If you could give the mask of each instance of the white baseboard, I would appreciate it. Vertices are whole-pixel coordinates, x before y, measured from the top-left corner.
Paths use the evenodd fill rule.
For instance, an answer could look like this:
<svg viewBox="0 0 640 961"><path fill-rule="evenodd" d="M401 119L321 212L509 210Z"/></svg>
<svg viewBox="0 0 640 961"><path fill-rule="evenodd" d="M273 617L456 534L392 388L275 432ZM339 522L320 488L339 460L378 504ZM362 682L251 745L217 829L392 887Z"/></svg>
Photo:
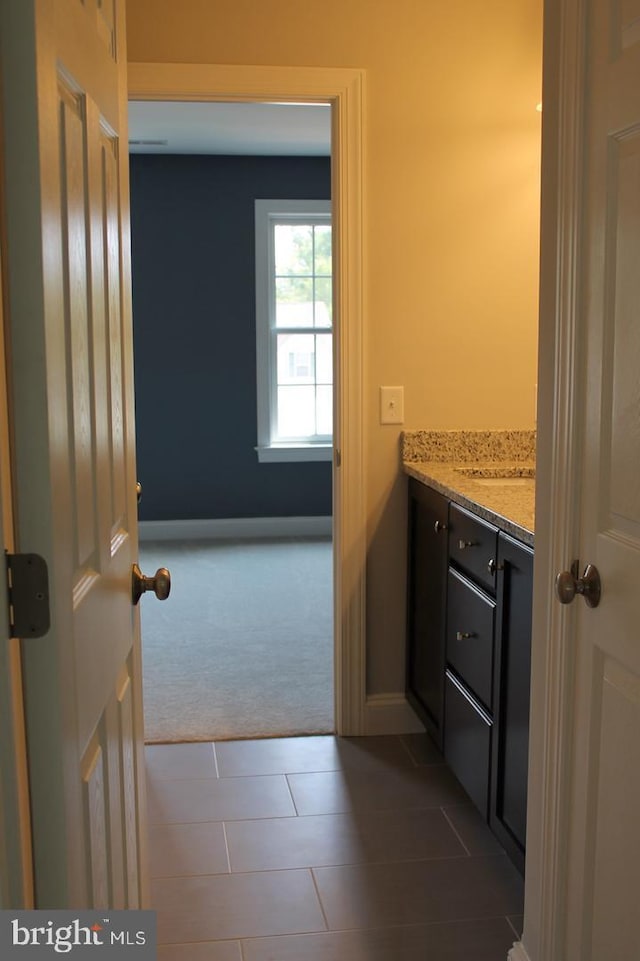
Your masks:
<svg viewBox="0 0 640 961"><path fill-rule="evenodd" d="M414 733L424 732L424 727L413 710L403 693L390 693L367 696L365 708L365 731L367 735Z"/></svg>
<svg viewBox="0 0 640 961"><path fill-rule="evenodd" d="M514 944L508 955L508 961L532 961L529 956L524 946L521 941L514 942Z"/></svg>
<svg viewBox="0 0 640 961"><path fill-rule="evenodd" d="M139 521L139 537L140 541L163 540L236 539L252 539L286 537L323 536L332 536L332 516L310 516L308 517L270 517L174 520L160 521Z"/></svg>

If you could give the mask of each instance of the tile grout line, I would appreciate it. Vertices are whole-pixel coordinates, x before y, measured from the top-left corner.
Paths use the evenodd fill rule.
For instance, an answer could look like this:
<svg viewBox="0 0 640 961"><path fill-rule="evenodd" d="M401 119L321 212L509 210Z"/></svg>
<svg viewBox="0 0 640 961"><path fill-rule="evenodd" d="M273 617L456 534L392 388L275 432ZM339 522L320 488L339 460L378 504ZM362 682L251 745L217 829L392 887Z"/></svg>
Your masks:
<svg viewBox="0 0 640 961"><path fill-rule="evenodd" d="M229 876L233 873L231 864L230 851L228 841L226 826L226 821L221 821L225 846L225 850L226 854L228 870Z"/></svg>
<svg viewBox="0 0 640 961"><path fill-rule="evenodd" d="M382 931L396 931L400 932L411 929L458 925L500 920L508 922L510 927L514 930L508 915L471 915L459 918L422 921L396 922L379 927L367 924L363 927L332 928L276 934L269 934L239 935L217 939L199 939L194 941L168 942L158 942L158 947L190 946L194 944L239 944L242 950L243 943L266 941L274 939L296 938L328 934L337 936L345 934L366 932L375 933Z"/></svg>
<svg viewBox="0 0 640 961"><path fill-rule="evenodd" d="M246 961L246 957L244 949L244 939L238 937L237 942L239 946L240 954L240 961Z"/></svg>
<svg viewBox="0 0 640 961"><path fill-rule="evenodd" d="M311 876L312 882L316 893L322 916L326 927L326 931L332 931L328 923L328 919L318 886L317 880L315 874L314 867L309 869Z"/></svg>
<svg viewBox="0 0 640 961"><path fill-rule="evenodd" d="M291 786L289 780L289 774L285 773L284 775L285 781L287 788L295 813L295 817L300 817Z"/></svg>
<svg viewBox="0 0 640 961"><path fill-rule="evenodd" d="M162 784L175 783L180 781L199 782L240 781L263 779L269 778L274 779L288 776L285 772L281 772L241 775L232 775L228 776L222 775L218 777L205 775L201 776L195 776L191 775L171 777L155 778L155 784ZM327 773L325 772L311 772L314 773ZM298 772L288 772L292 774Z"/></svg>
<svg viewBox="0 0 640 961"><path fill-rule="evenodd" d="M185 881L195 878L225 878L230 876L237 877L245 875L255 875L285 873L296 871L309 871L329 869L352 868L374 868L406 865L433 864L444 862L465 862L472 858L474 861L490 859L506 858L506 854L493 854L469 855L463 854L448 854L425 857L388 860L354 861L333 861L314 865L306 864L252 868L227 872L221 871L198 874L180 875L158 875L153 877L152 881Z"/></svg>
<svg viewBox="0 0 640 961"><path fill-rule="evenodd" d="M333 767L331 768L322 768L318 770L309 770L305 769L284 771L279 769L260 771L257 773L233 773L226 775L219 775L220 779L243 779L261 777L293 776L300 775L330 774L343 773L345 769L340 767ZM366 773L366 769L360 769L356 767L347 770ZM183 778L165 778L161 780L177 780ZM201 780L208 779L206 778L194 778Z"/></svg>
<svg viewBox="0 0 640 961"><path fill-rule="evenodd" d="M274 821L289 822L295 819L303 820L346 817L355 818L359 816L371 819L377 817L381 819L385 816L392 816L405 817L411 814L445 812L446 808L442 805L435 804L423 806L398 807L382 808L351 808L345 810L292 815L282 814L233 818L229 817L222 819L210 818L182 821L160 822L166 824L219 823L223 820L232 823L260 823L266 821ZM292 800L295 809L295 802L292 796ZM500 854L504 853L501 849Z"/></svg>
<svg viewBox="0 0 640 961"><path fill-rule="evenodd" d="M406 743L402 734L398 735L401 744L406 752L407 753L415 768L419 766L416 759L412 753L407 743Z"/></svg>
<svg viewBox="0 0 640 961"><path fill-rule="evenodd" d="M448 816L445 807L440 808L445 819L449 825L451 829L460 842L468 857L472 856L470 851L464 842L464 841L451 820Z"/></svg>
<svg viewBox="0 0 640 961"><path fill-rule="evenodd" d="M220 777L219 767L218 763L217 754L215 746L215 742L211 742L212 749L214 761L214 766L217 778L219 779Z"/></svg>
<svg viewBox="0 0 640 961"><path fill-rule="evenodd" d="M522 932L518 932L511 920L510 916L505 914L505 918L507 922L511 928L517 938L520 939L522 936Z"/></svg>
<svg viewBox="0 0 640 961"><path fill-rule="evenodd" d="M372 818L387 815L407 815L419 813L436 812L443 813L457 836L463 844L469 856L473 856L463 843L462 839L446 814L446 806L435 803L431 805L390 807L381 808L355 807L332 811L299 814L292 795L291 799L295 814L289 814L280 813L261 815L256 814L240 817L229 817L221 818L213 816L155 821L149 818L148 822L151 827L169 827L174 825L195 824L213 824L225 821L232 823L258 823L266 821L290 821L294 819L304 820L311 819L346 817L355 818L359 816ZM495 853L500 855L506 853L502 849ZM450 806L461 806L454 802ZM488 855L494 852L483 852ZM203 779L213 781L217 779Z"/></svg>
<svg viewBox="0 0 640 961"><path fill-rule="evenodd" d="M380 927L372 926L368 924L363 927L329 928L325 931L319 930L302 931L290 933L240 936L232 940L238 941L241 946L249 942L257 942L278 939L309 937L325 934L337 936L356 933L401 932L412 929L429 928L471 924L481 922L506 920L514 931L508 915L474 915L461 918L422 921L396 922ZM233 939L221 939L222 943ZM162 944L171 944L171 942L166 942ZM190 944L199 942L186 942ZM221 943L219 940L213 943Z"/></svg>

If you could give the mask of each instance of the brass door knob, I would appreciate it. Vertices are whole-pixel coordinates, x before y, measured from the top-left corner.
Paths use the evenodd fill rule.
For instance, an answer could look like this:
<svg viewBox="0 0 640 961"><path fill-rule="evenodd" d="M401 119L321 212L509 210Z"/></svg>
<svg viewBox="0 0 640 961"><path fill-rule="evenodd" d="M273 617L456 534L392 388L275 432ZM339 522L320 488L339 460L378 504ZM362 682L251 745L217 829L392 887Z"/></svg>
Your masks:
<svg viewBox="0 0 640 961"><path fill-rule="evenodd" d="M136 606L142 594L148 591L152 591L158 600L165 600L169 596L171 587L171 576L169 570L163 567L158 569L153 577L143 575L137 563L132 566L132 602Z"/></svg>

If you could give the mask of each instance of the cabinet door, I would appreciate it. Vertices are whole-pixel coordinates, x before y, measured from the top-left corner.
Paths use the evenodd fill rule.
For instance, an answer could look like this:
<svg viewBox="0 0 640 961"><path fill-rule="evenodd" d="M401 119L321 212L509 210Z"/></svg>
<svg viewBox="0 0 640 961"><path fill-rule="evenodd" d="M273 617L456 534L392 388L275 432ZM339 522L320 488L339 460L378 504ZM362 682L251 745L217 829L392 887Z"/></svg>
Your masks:
<svg viewBox="0 0 640 961"><path fill-rule="evenodd" d="M495 701L492 753L492 780L490 822L492 828L516 864L523 870L525 853L528 763L530 669L532 601L533 550L501 532L498 549L499 572L497 606L499 614L496 632L494 689Z"/></svg>
<svg viewBox="0 0 640 961"><path fill-rule="evenodd" d="M409 486L409 517L407 695L410 702L421 718L438 746L442 750L445 659L445 629L448 501L441 495L411 478Z"/></svg>

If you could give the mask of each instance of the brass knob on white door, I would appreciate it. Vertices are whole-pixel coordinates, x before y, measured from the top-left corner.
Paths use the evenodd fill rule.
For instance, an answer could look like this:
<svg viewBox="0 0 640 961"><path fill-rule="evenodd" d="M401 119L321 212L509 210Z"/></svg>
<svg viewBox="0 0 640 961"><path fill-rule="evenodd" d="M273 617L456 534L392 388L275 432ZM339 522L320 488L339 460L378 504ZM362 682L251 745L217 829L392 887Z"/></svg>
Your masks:
<svg viewBox="0 0 640 961"><path fill-rule="evenodd" d="M571 571L562 571L556 576L555 585L556 595L561 604L570 604L577 594L583 596L586 603L589 607L594 608L598 606L601 598L601 583L598 569L593 565L589 564L585 567L582 577L578 576L579 565L577 560L572 563Z"/></svg>
<svg viewBox="0 0 640 961"><path fill-rule="evenodd" d="M144 576L136 563L132 568L132 602L136 606L143 593L150 591L154 593L157 599L164 600L169 596L171 587L171 576L169 570L163 567L158 569L153 577Z"/></svg>

